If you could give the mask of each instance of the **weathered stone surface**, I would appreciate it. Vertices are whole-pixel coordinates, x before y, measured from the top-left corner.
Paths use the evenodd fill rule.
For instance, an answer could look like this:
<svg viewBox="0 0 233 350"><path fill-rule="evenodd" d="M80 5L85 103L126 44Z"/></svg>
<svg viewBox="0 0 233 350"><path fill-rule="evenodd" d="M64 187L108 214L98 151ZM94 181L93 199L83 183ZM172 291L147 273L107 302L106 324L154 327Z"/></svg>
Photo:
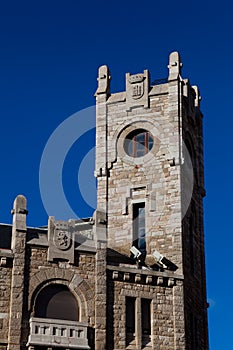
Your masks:
<svg viewBox="0 0 233 350"><path fill-rule="evenodd" d="M130 249L133 244L133 207L135 203L144 202L146 215L146 264L153 265L153 251L157 251L176 269L175 274L184 275L184 282L180 285L173 271L168 278L162 275L155 277L148 272L146 277L140 273L124 272L114 266L109 275L107 306L109 318L108 347L112 349L122 349L126 348L125 322L125 300L119 301L120 295L126 291L139 302L140 298L144 298L148 289L152 293L147 295L153 302L156 312L153 316L155 321L153 331L152 349L187 349L190 345L190 335L194 330L187 326L189 310L199 321L199 345L204 349L208 349L206 314L205 269L204 260L202 204L200 187L203 187L203 163L202 132L199 92L197 87L192 88L188 81L181 77L181 59L176 51L169 56L169 74L167 82L147 90L145 82L149 81L149 75L142 73L126 76L126 96L122 93L106 95L106 102L97 100L97 128L96 145L101 152L97 152L96 167L96 174L98 173L98 208L104 208L107 200L107 235L108 247L125 257L130 255ZM142 157L130 157L125 150L125 138L136 130L147 129L153 136L154 144L150 152ZM194 242L190 241L186 212L191 201L191 196L197 208L188 209L192 215L198 216L193 233ZM184 149L189 134L195 152L188 150L196 176L187 178L187 159ZM141 347L142 337L139 328L133 348ZM100 162L109 169L101 174L98 170ZM165 295L169 292L169 300L161 301L160 295ZM190 264L195 266L195 277L191 270ZM112 306L108 305L112 297ZM161 287L162 293L157 292ZM167 268L165 262L162 267ZM161 326L158 322L161 317ZM192 254L196 255L190 260ZM202 185L198 187L199 181Z"/></svg>
<svg viewBox="0 0 233 350"><path fill-rule="evenodd" d="M62 347L69 344L77 344L78 338L86 349L105 350L141 349L150 350L188 350L192 348L208 350L208 335L206 305L203 217L202 199L205 192L204 188L202 115L200 111L200 94L198 88L181 77L181 60L178 52L170 54L168 79L158 85L150 86L149 71L126 76L126 92L112 94L110 90L110 72L107 66L100 67L96 95L97 112L96 139L96 176L98 180L98 207L91 220L58 221L50 218L48 228L26 228L26 198L19 195L14 202L11 247L7 244L0 248L0 326L1 350L23 350L27 347L37 350L38 343L32 344L32 339L42 339L45 347L50 348L59 340ZM60 289L65 293L71 293L78 306L75 316L75 326L73 330L69 320L37 317L36 303L40 295L48 286ZM148 130L153 140L153 147L141 157L132 157L126 147L126 138L139 130ZM135 206L139 203L145 203L145 223L143 227L145 234L146 252L139 247L135 238ZM132 302L131 316L134 321L134 329L129 331L126 318L127 300ZM137 245L140 254L136 257L129 252L132 245ZM51 331L54 324L58 334L46 334ZM150 327L144 328L150 316ZM4 234L10 230L10 226L4 229ZM64 313L68 309L68 305L64 305ZM69 341L74 335L76 340Z"/></svg>

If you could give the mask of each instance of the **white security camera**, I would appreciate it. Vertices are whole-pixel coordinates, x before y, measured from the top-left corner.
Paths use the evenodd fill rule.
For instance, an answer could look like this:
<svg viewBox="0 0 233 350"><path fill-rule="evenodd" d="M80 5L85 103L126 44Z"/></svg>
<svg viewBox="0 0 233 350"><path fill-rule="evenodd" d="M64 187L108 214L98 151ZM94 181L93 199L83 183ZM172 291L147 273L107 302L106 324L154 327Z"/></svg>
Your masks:
<svg viewBox="0 0 233 350"><path fill-rule="evenodd" d="M164 264L164 260L166 260L162 254L160 254L156 249L153 253L153 255L158 262L158 263L162 265L163 268L167 268L167 265Z"/></svg>
<svg viewBox="0 0 233 350"><path fill-rule="evenodd" d="M130 251L134 256L135 259L139 259L142 254L135 246L132 246L130 249Z"/></svg>

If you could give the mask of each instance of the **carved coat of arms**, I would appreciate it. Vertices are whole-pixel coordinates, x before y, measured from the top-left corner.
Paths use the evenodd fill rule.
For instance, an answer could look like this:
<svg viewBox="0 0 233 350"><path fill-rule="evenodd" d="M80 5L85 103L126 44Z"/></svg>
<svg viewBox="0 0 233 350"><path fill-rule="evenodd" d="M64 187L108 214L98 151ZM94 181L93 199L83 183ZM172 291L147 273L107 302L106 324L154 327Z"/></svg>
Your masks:
<svg viewBox="0 0 233 350"><path fill-rule="evenodd" d="M131 75L130 73L126 73L126 110L130 112L132 108L139 106L143 106L144 108L148 108L149 106L149 96L148 98L149 90L149 74L148 70L144 70L144 72Z"/></svg>
<svg viewBox="0 0 233 350"><path fill-rule="evenodd" d="M54 243L57 248L61 250L66 250L70 248L72 242L71 241L71 236L70 232L62 230L56 229L55 228L54 235Z"/></svg>
<svg viewBox="0 0 233 350"><path fill-rule="evenodd" d="M131 88L132 94L133 95L131 95L133 99L140 99L144 94L144 75L142 74L137 74L135 75L129 76L129 81L132 86Z"/></svg>

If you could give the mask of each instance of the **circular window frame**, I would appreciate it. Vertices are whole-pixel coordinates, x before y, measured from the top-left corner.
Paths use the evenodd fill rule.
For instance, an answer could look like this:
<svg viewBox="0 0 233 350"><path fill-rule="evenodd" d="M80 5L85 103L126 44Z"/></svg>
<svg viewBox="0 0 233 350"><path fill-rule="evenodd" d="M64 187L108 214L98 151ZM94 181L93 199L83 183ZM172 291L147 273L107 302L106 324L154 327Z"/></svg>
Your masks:
<svg viewBox="0 0 233 350"><path fill-rule="evenodd" d="M153 147L154 143L154 138L152 134L148 130L144 129L137 129L134 131L129 133L124 140L124 149L127 155L134 158L139 158L143 157L149 153ZM142 137L142 141L138 141L138 137ZM139 145L144 147L139 147ZM139 153L141 152L142 154Z"/></svg>
<svg viewBox="0 0 233 350"><path fill-rule="evenodd" d="M119 157L121 160L129 164L133 164L138 165L148 162L155 157L159 150L160 146L160 141L157 135L158 135L158 131L156 127L148 121L142 120L138 121L126 126L123 130L121 130L118 137L117 148L117 158ZM148 131L151 135L153 139L153 145L151 149L145 155L138 157L136 157L128 155L125 149L125 140L129 134L130 134L137 131L138 130L143 130Z"/></svg>

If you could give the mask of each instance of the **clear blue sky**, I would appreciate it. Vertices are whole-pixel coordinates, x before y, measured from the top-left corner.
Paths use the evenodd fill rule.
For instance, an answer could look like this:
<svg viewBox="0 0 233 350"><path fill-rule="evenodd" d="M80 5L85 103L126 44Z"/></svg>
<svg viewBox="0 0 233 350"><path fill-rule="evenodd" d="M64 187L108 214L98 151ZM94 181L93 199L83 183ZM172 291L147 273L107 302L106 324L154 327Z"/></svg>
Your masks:
<svg viewBox="0 0 233 350"><path fill-rule="evenodd" d="M233 170L232 153L233 145L232 130L233 126L232 109L232 59L233 55L232 2L224 0L220 2L206 1L137 1L59 1L16 1L0 2L0 107L1 123L0 152L1 156L0 187L0 222L11 223L10 211L14 197L21 192L27 196L29 209L28 224L32 226L47 224L47 215L43 207L40 195L38 177L40 160L45 145L50 135L61 122L77 111L94 104L97 69L99 65L108 64L111 70L113 91L124 90L124 72L138 72L148 68L153 79L167 77L168 53L178 49L183 59L183 77L189 77L192 84L199 85L202 97L202 110L204 114L206 183L207 196L205 200L205 222L208 296L210 303L209 316L210 344L212 350L229 350L233 341L233 310L232 291L233 287L231 263L233 240L232 224L231 220L233 211L232 198L232 174ZM75 184L78 165L85 153L85 146L90 149L93 142L93 133L80 142L78 153L73 147L68 159L64 179L67 195L72 203L84 209L79 214L85 216L91 215L90 208L79 203L79 190L69 184Z"/></svg>

